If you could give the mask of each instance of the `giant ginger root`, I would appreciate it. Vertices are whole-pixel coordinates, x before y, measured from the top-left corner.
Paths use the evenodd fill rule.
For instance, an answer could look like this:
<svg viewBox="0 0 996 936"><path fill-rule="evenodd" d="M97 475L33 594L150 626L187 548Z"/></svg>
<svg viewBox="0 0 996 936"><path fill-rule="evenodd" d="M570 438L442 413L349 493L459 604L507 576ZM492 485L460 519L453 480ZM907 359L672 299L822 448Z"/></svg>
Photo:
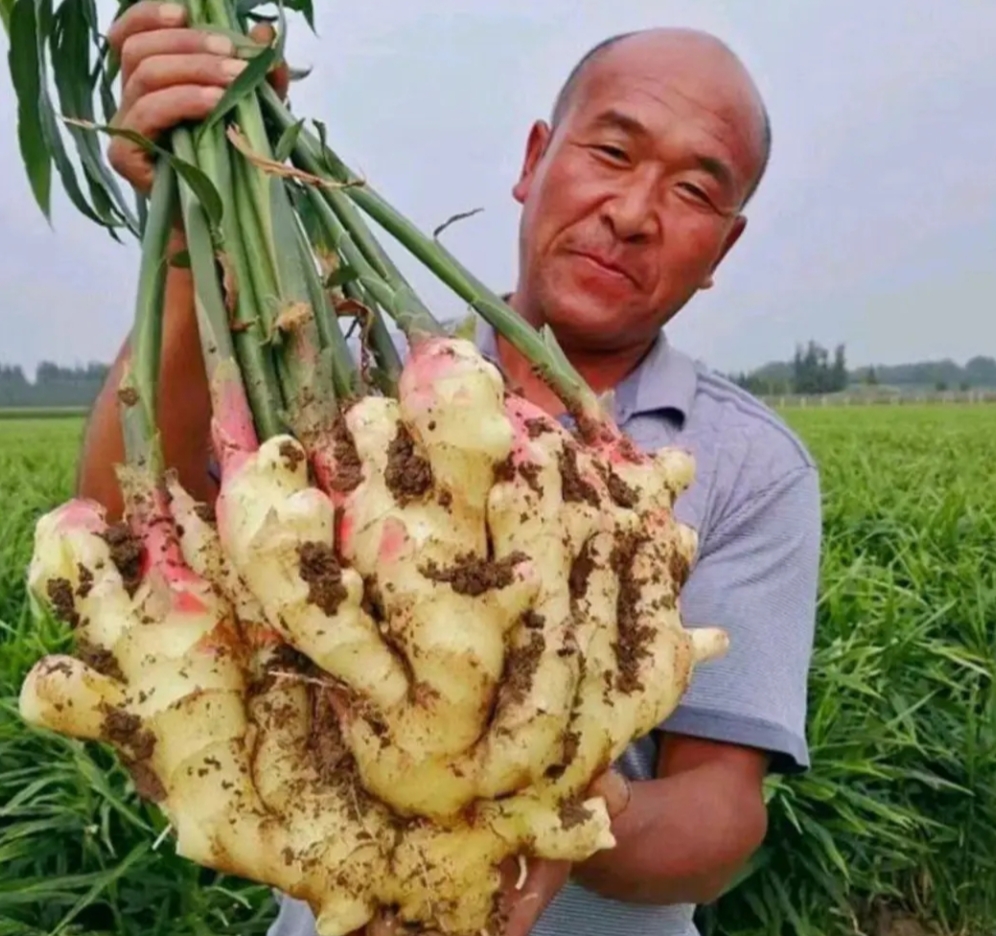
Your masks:
<svg viewBox="0 0 996 936"><path fill-rule="evenodd" d="M195 862L273 886L312 905L322 936L349 934L389 907L405 922L469 936L493 926L500 864L511 855L579 861L614 844L604 801L585 797L592 779L676 706L696 664L724 652L726 635L714 629L685 630L680 620L678 595L696 548L694 533L674 520L673 503L692 478L692 461L674 451L646 457L611 432L592 447L505 388L498 373L467 341L435 339L414 347L395 400L368 396L349 408L335 432L335 477L326 491L311 484L308 451L290 435L256 442L249 420L216 413L215 437L224 472L214 518L172 479L161 486L124 473L133 524L108 527L96 505L74 500L38 523L31 589L76 628L77 656L46 658L32 670L21 691L21 711L31 724L114 745L133 772L140 792L158 802L176 831L178 852Z"/></svg>

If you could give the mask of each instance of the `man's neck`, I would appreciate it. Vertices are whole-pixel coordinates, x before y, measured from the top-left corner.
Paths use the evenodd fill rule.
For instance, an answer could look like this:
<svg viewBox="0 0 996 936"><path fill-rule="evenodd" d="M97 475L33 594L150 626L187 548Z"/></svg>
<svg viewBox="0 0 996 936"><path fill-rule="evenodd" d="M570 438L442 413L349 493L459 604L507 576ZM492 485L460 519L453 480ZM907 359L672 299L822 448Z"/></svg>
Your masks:
<svg viewBox="0 0 996 936"><path fill-rule="evenodd" d="M600 394L616 388L639 364L651 346L652 340L641 345L613 352L589 352L569 347L563 347L564 353L574 368L594 391ZM523 396L552 415L558 415L564 412L563 403L533 371L528 362L512 345L499 335L496 344L499 360L508 381ZM518 311L514 295L508 299L510 305Z"/></svg>

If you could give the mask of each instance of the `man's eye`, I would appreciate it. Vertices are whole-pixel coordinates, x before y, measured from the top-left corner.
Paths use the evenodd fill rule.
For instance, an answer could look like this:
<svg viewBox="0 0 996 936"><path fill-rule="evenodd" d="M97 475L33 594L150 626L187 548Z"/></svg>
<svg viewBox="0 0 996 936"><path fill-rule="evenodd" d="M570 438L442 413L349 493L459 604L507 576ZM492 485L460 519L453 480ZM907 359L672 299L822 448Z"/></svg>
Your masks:
<svg viewBox="0 0 996 936"><path fill-rule="evenodd" d="M680 187L698 200L705 202L710 202L707 193L699 187L689 183L681 183Z"/></svg>
<svg viewBox="0 0 996 936"><path fill-rule="evenodd" d="M624 161L627 159L627 154L623 149L610 145L598 145L594 148L601 153L615 160Z"/></svg>

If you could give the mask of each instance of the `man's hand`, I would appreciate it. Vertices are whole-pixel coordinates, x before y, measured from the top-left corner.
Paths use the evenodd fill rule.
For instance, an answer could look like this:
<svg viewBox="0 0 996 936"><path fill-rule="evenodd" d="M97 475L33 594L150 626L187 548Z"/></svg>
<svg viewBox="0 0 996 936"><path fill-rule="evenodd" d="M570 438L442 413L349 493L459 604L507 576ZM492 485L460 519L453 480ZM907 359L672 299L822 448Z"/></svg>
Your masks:
<svg viewBox="0 0 996 936"><path fill-rule="evenodd" d="M539 918L569 880L572 867L568 861L533 860L528 863L525 881L520 883L521 870L517 861L509 862L503 870L504 880L503 892L504 908L507 920L502 936L527 936ZM588 792L589 797L604 797L609 815L614 821L624 812L630 801L631 791L629 781L620 774L610 769L595 779Z"/></svg>
<svg viewBox="0 0 996 936"><path fill-rule="evenodd" d="M235 49L229 38L188 28L186 9L178 4L142 0L123 14L108 31L108 42L121 61L122 91L119 109L112 122L113 127L130 130L154 140L183 122L203 120L209 115L226 90L248 63L235 57ZM143 148L121 137L115 137L108 148L108 159L115 170L140 191L146 193L152 188L153 161ZM270 80L282 98L286 95L290 75L284 63L272 72ZM262 23L252 31L251 37L262 44L272 41L273 30Z"/></svg>
<svg viewBox="0 0 996 936"><path fill-rule="evenodd" d="M634 784L630 804L612 824L618 847L598 853L573 868L574 879L600 896L626 902L662 905L685 903L704 904L716 899L765 838L768 823L762 785L768 769L769 754L759 750L668 733L663 739L656 778Z"/></svg>

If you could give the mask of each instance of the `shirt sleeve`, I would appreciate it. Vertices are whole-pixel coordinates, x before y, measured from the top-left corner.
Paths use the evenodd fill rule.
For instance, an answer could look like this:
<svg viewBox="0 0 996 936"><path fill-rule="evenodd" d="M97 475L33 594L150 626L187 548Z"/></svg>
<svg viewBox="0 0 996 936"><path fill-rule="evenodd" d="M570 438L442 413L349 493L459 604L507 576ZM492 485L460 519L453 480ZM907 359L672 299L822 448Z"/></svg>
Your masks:
<svg viewBox="0 0 996 936"><path fill-rule="evenodd" d="M717 523L700 544L700 555L682 592L681 607L684 626L719 626L728 632L731 645L725 657L702 664L693 674L691 685L678 708L661 726L662 730L762 749L771 753L773 772L797 773L810 767L806 733L808 675L814 638L822 530L819 478L815 467L808 465L794 469L754 494Z"/></svg>

